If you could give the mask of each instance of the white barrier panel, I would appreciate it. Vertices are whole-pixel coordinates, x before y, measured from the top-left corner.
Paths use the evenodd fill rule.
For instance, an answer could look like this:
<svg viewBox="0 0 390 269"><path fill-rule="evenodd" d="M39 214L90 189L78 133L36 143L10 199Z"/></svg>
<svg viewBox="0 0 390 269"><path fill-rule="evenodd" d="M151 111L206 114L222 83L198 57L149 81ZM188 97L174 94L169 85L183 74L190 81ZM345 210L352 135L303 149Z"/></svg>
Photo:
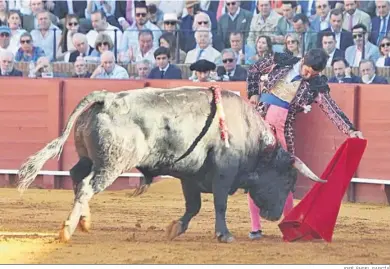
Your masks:
<svg viewBox="0 0 390 269"><path fill-rule="evenodd" d="M351 182L354 183L374 184L385 185L390 185L390 180L375 179L365 178L352 178ZM69 171L59 171L43 170L38 173L38 175L64 176L70 176L70 175ZM0 169L0 174L4 174L17 175L19 170L5 169ZM120 176L121 177L141 177L144 176L140 173L125 173ZM159 176L162 178L173 178L170 176Z"/></svg>

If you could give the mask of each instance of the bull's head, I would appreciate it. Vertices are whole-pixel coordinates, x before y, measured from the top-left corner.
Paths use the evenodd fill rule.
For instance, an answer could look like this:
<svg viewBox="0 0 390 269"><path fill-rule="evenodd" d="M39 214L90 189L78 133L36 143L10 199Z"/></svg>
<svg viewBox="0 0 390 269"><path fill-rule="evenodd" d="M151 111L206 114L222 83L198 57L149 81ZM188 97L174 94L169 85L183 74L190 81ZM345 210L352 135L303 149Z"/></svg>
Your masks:
<svg viewBox="0 0 390 269"><path fill-rule="evenodd" d="M260 212L261 217L271 221L275 221L280 219L289 192L293 190L297 179L297 173L298 171L312 180L318 182L327 182L317 177L303 162L283 149L279 144L273 152L266 156L259 164L255 172L249 175L248 189L251 197L257 206L261 209Z"/></svg>

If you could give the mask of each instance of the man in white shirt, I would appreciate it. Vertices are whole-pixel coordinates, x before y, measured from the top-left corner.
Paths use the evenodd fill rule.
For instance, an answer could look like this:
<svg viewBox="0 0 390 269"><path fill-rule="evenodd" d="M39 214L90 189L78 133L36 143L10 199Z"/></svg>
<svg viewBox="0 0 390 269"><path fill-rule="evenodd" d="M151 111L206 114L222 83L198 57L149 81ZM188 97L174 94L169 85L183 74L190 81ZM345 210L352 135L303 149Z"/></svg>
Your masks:
<svg viewBox="0 0 390 269"><path fill-rule="evenodd" d="M92 47L96 46L95 45L96 38L100 32L103 32L110 36L110 37L115 46L116 45L117 49L119 50L120 43L122 38L122 31L117 27L112 25L107 22L106 17L102 11L98 10L99 11L96 11L91 14L91 18L93 30L90 30L87 34L88 44ZM116 35L116 41L115 38L115 33Z"/></svg>
<svg viewBox="0 0 390 269"><path fill-rule="evenodd" d="M91 76L91 78L106 79L129 79L129 76L127 70L119 65L115 64L115 56L113 52L109 51L105 51L101 56L101 65L98 66L94 71Z"/></svg>

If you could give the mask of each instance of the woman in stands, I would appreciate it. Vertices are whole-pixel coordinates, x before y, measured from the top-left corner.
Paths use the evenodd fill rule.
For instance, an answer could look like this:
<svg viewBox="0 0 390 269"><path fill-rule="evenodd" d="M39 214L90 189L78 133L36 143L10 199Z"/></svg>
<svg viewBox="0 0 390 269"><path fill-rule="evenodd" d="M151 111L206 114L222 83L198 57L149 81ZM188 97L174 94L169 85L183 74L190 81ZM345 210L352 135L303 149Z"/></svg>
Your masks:
<svg viewBox="0 0 390 269"><path fill-rule="evenodd" d="M85 59L89 62L100 62L100 57L102 53L109 50L112 51L114 46L113 42L110 36L102 32L98 34L98 35L95 42L95 49L91 52L90 56L86 56Z"/></svg>
<svg viewBox="0 0 390 269"><path fill-rule="evenodd" d="M390 38L388 37L384 37L379 43L380 54L381 56L376 62L376 67L390 67Z"/></svg>
<svg viewBox="0 0 390 269"><path fill-rule="evenodd" d="M297 34L293 33L288 33L285 38L284 51L284 52L289 53L296 57L302 57L302 54L300 50L300 42L298 37Z"/></svg>
<svg viewBox="0 0 390 269"><path fill-rule="evenodd" d="M265 57L267 57L273 53L272 46L272 42L269 36L263 35L261 35L257 37L255 44L256 55L253 56L250 60L250 64L253 64L258 61L264 58Z"/></svg>
<svg viewBox="0 0 390 269"><path fill-rule="evenodd" d="M76 33L80 32L80 25L78 16L73 14L68 14L65 18L65 27L63 32L62 33L60 41L57 50L57 60L58 60L65 56L66 53L69 52L76 50L73 44L72 39L73 35Z"/></svg>
<svg viewBox="0 0 390 269"><path fill-rule="evenodd" d="M180 49L179 50L179 61L176 61L176 54L177 44L175 35L172 33L167 32L163 34L162 34L159 39L159 46L168 48L170 51L170 57L171 63L182 64L184 63L186 57L186 53Z"/></svg>

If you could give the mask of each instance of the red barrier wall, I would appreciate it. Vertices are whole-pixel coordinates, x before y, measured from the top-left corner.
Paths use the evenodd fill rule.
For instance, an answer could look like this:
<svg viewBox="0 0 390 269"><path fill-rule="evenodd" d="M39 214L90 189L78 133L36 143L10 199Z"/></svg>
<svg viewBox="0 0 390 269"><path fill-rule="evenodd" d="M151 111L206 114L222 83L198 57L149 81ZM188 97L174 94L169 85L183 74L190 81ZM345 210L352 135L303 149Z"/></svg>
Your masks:
<svg viewBox="0 0 390 269"><path fill-rule="evenodd" d="M130 81L78 79L69 79L63 80L53 79L0 78L1 87L0 92L0 125L2 129L0 137L0 169L18 169L21 163L30 155L34 153L60 134L71 112L82 97L95 90L106 89L110 91L117 91L141 88L145 86L164 88L176 87L188 85L197 86L211 86L217 83L195 83L183 80L170 81L164 80ZM389 179L389 154L390 142L388 136L390 130L389 126L390 94L386 86L374 85L345 85L335 84L330 87L332 96L347 115L362 132L368 140L368 147L355 177ZM297 155L304 161L318 174L320 174L340 144L345 140L346 136L339 132L317 105L313 104L312 112L307 114L299 113L296 123L296 147ZM390 190L382 185L355 184L349 191L346 197L351 200L384 203L389 203ZM45 165L44 170L69 170L77 161L77 155L74 148L72 132L65 146L60 160L51 160ZM46 188L71 188L71 181L66 177L40 177L34 183ZM239 92L242 97L246 99L246 82L217 82L222 88ZM301 198L311 186L311 182L304 178L299 178L297 186L296 197ZM122 189L137 184L138 180L123 178L119 178L110 189ZM15 179L11 176L0 176L0 186L7 186Z"/></svg>

